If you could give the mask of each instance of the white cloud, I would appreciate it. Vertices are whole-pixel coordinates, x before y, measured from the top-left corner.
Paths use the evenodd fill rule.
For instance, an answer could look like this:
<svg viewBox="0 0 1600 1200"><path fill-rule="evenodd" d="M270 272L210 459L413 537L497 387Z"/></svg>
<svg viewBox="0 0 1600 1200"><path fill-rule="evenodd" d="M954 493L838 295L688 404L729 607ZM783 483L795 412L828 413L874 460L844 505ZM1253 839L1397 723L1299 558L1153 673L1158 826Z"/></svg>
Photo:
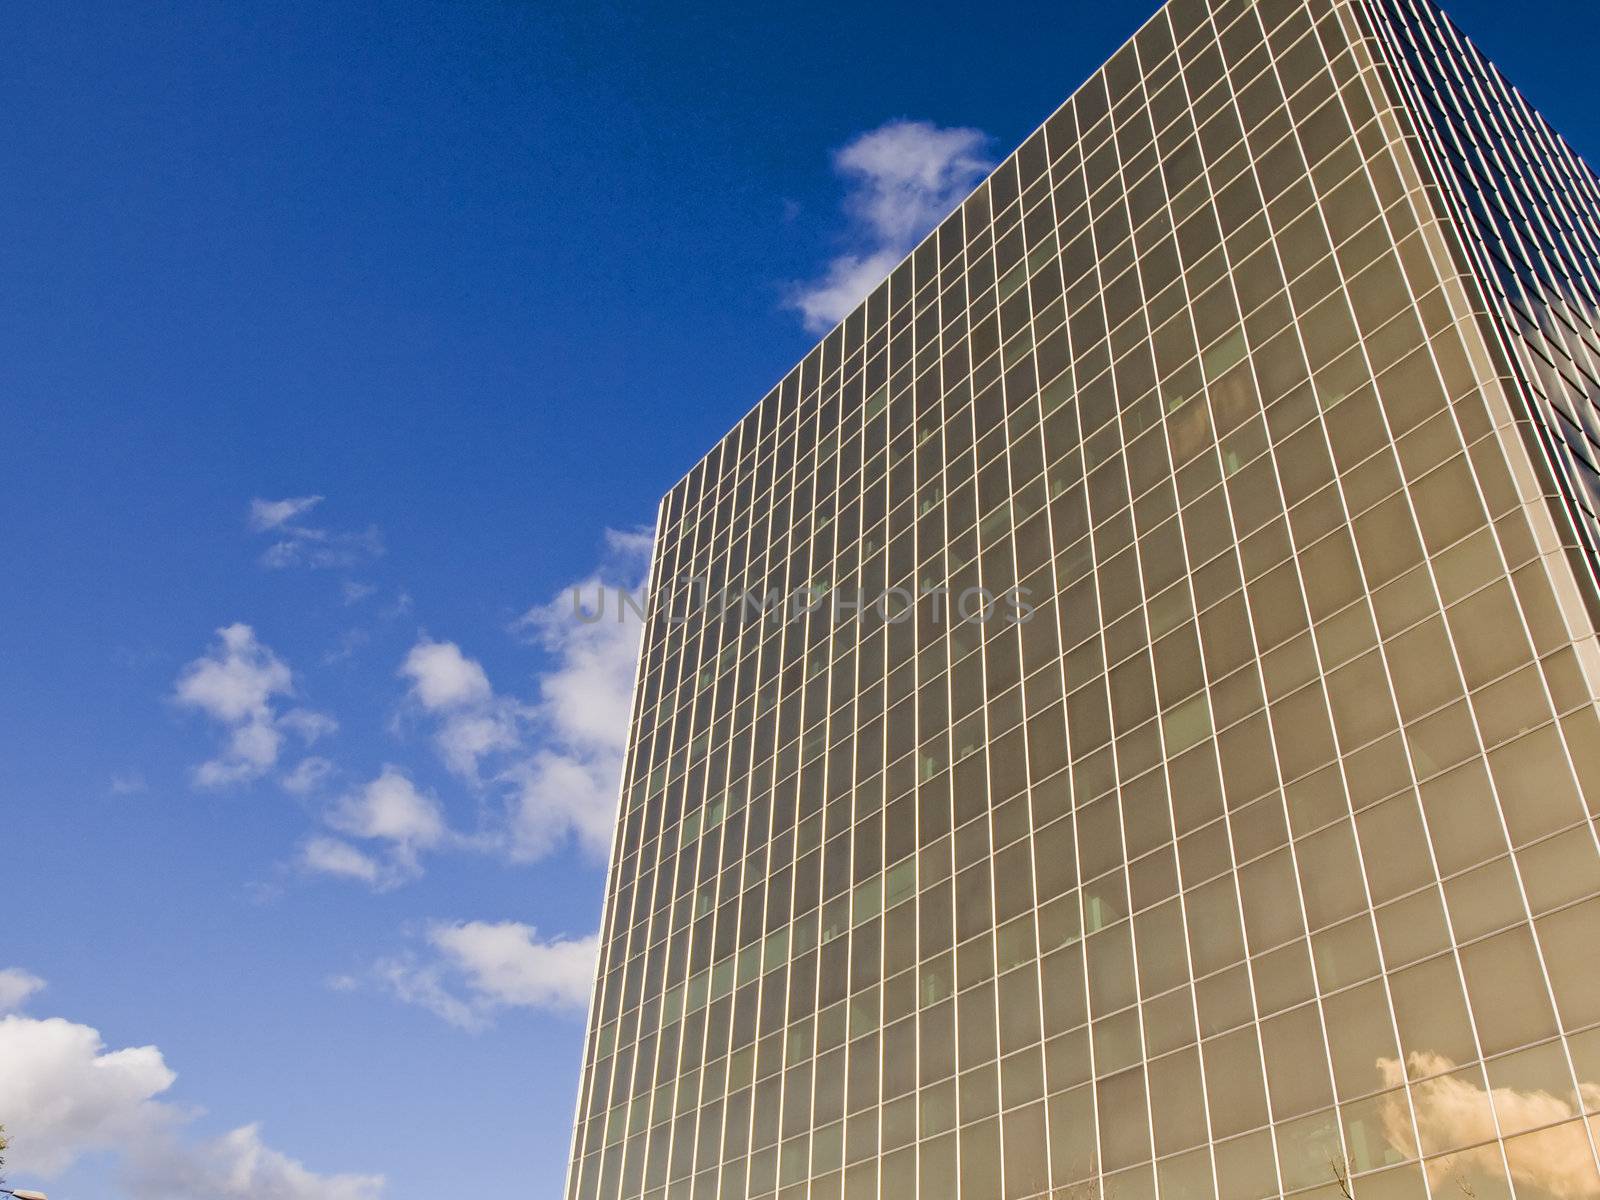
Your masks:
<svg viewBox="0 0 1600 1200"><path fill-rule="evenodd" d="M424 636L408 653L398 674L412 681L409 696L433 724L432 739L439 756L452 773L478 787L482 782L480 767L486 758L518 752L523 746L524 723L530 711L513 697L495 692L485 670L477 660L469 657L454 642L435 642Z"/></svg>
<svg viewBox="0 0 1600 1200"><path fill-rule="evenodd" d="M309 744L337 732L338 722L329 715L299 708L286 711L279 720L280 726L295 733Z"/></svg>
<svg viewBox="0 0 1600 1200"><path fill-rule="evenodd" d="M555 656L556 666L540 678L541 713L559 740L572 745L620 755L625 748L642 624L636 610L617 604L617 586L596 578L572 589L578 597L598 595L604 587L608 596L597 620L582 621L565 597L528 611L519 621L519 628L536 632L542 645ZM642 575L649 543L642 553L633 549L640 571L627 585L637 597L642 587Z"/></svg>
<svg viewBox="0 0 1600 1200"><path fill-rule="evenodd" d="M179 1119L178 1111L154 1099L170 1088L176 1078L155 1046L107 1050L96 1030L58 1018L38 1019L13 1014L0 1019L0 1059L7 1067L0 1075L0 1111L7 1113L7 1130L13 1141L12 1169L49 1177L64 1171L82 1154L145 1143L154 1135L165 1136L168 1126Z"/></svg>
<svg viewBox="0 0 1600 1200"><path fill-rule="evenodd" d="M268 708L271 697L292 692L292 672L271 650L258 642L252 627L237 623L218 630L220 645L210 654L191 663L180 677L177 688L179 702L198 708L221 722L232 724L260 717Z"/></svg>
<svg viewBox="0 0 1600 1200"><path fill-rule="evenodd" d="M335 768L330 760L316 755L308 755L297 763L295 767L284 775L280 781L281 786L291 794L304 795L318 789L333 773Z"/></svg>
<svg viewBox="0 0 1600 1200"><path fill-rule="evenodd" d="M849 314L913 247L962 200L994 165L984 152L989 136L973 128L943 128L928 122L899 119L863 133L834 153L834 168L849 184L843 206L851 222L848 250L831 260L820 279L791 288L788 304L800 313L807 329L822 333Z"/></svg>
<svg viewBox="0 0 1600 1200"><path fill-rule="evenodd" d="M884 239L904 243L915 242L950 211L991 168L991 161L983 152L988 136L973 128L942 128L926 121L894 120L858 136L836 153L836 169L854 183L846 205L871 230Z"/></svg>
<svg viewBox="0 0 1600 1200"><path fill-rule="evenodd" d="M329 823L338 829L355 837L392 842L400 846L427 849L436 845L445 837L446 827L441 808L436 800L420 791L403 771L391 765L385 765L380 774L357 792L346 795L329 814Z"/></svg>
<svg viewBox="0 0 1600 1200"><path fill-rule="evenodd" d="M389 890L422 874L421 854L448 844L468 844L450 830L442 804L431 794L420 789L402 769L386 764L377 776L359 788L340 797L323 813L323 822L343 838L317 834L309 837L300 850L299 867L309 872L365 883L377 890ZM360 847L347 838L367 844Z"/></svg>
<svg viewBox="0 0 1600 1200"><path fill-rule="evenodd" d="M200 787L219 787L256 780L276 767L287 732L309 743L337 729L333 718L300 707L279 712L277 699L295 694L292 670L269 648L259 641L250 625L237 623L218 629L218 644L183 669L175 686L174 699L179 705L200 711L225 728L227 739L222 753L195 768L193 778Z"/></svg>
<svg viewBox="0 0 1600 1200"><path fill-rule="evenodd" d="M507 770L506 779L514 785L514 802L508 821L508 850L513 860L529 862L544 858L558 848L569 834L575 836L580 846L595 856L604 856L612 836L622 763L620 756L604 753L595 754L542 750Z"/></svg>
<svg viewBox="0 0 1600 1200"><path fill-rule="evenodd" d="M609 528L604 531L604 539L609 554L615 558L620 557L626 563L632 560L648 560L653 548L654 530L648 527L641 526L623 530Z"/></svg>
<svg viewBox="0 0 1600 1200"><path fill-rule="evenodd" d="M135 771L117 772L112 775L108 788L111 795L116 796L129 796L141 794L147 790L147 784L142 772Z"/></svg>
<svg viewBox="0 0 1600 1200"><path fill-rule="evenodd" d="M272 534L277 540L262 554L261 565L276 569L302 566L312 568L352 568L380 557L385 552L381 535L375 525L360 531L339 531L305 524L297 520L324 501L320 494L276 500L252 499L247 523L254 532Z"/></svg>
<svg viewBox="0 0 1600 1200"><path fill-rule="evenodd" d="M496 923L478 921L434 926L428 939L452 965L461 971L473 996L493 1007L580 1008L587 1004L594 977L598 938L538 940L535 928L512 920Z"/></svg>
<svg viewBox="0 0 1600 1200"><path fill-rule="evenodd" d="M789 296L790 306L798 311L807 330L818 333L826 332L852 312L889 274L904 256L904 252L895 247L859 255L852 253L842 254L831 260L821 278L794 289Z"/></svg>
<svg viewBox="0 0 1600 1200"><path fill-rule="evenodd" d="M322 820L335 837L318 833L302 844L298 866L312 873L358 881L383 891L419 876L424 852L447 848L497 852L519 863L539 859L574 841L588 854L604 855L612 833L641 628L637 607L616 602L621 590L641 591L652 534L636 531L608 531L606 561L590 579L519 618L512 628L540 645L551 660L537 682L537 699L531 704L495 688L482 664L454 643L422 636L405 655L397 674L408 682L409 707L422 720L444 767L479 793L485 817L477 833L452 830L442 804L397 766L386 766L378 777L330 805ZM572 595L589 601L603 588L603 619L585 620L573 611ZM283 780L291 790L311 790L326 771L297 768ZM428 996L426 979L406 978L405 988Z"/></svg>
<svg viewBox="0 0 1600 1200"><path fill-rule="evenodd" d="M425 637L410 650L399 673L412 682L411 695L421 708L437 717L433 740L450 771L477 785L480 762L488 756L517 749L520 744L523 709L513 698L496 694L480 662L466 656L454 642L434 642Z"/></svg>
<svg viewBox="0 0 1600 1200"><path fill-rule="evenodd" d="M324 500L322 495L309 495L272 501L256 498L251 501L248 521L251 529L257 532L264 532L281 528L291 521L309 511Z"/></svg>
<svg viewBox="0 0 1600 1200"><path fill-rule="evenodd" d="M343 840L319 835L309 839L302 849L301 864L310 872L363 882L374 887L382 887L391 874L377 859Z"/></svg>
<svg viewBox="0 0 1600 1200"><path fill-rule="evenodd" d="M487 756L516 749L520 744L519 717L522 709L513 701L497 698L497 702L479 711L454 713L442 722L434 737L442 758L451 771L468 780L477 781L480 762Z"/></svg>
<svg viewBox="0 0 1600 1200"><path fill-rule="evenodd" d="M423 1008L456 1027L476 1033L488 1027L490 1018L474 1009L472 1005L449 989L442 980L443 970L438 964L420 965L414 955L380 961L374 969L374 975L382 986L404 1003Z"/></svg>
<svg viewBox="0 0 1600 1200"><path fill-rule="evenodd" d="M44 980L20 968L0 968L0 1015L19 1012L30 997L45 988Z"/></svg>
<svg viewBox="0 0 1600 1200"><path fill-rule="evenodd" d="M598 937L540 939L532 926L512 921L432 924L425 933L432 957L422 962L413 955L381 962L375 971L380 982L402 1001L424 1007L454 1025L474 1031L488 1027L497 1013L507 1009L583 1011L593 987Z"/></svg>
<svg viewBox="0 0 1600 1200"><path fill-rule="evenodd" d="M380 557L384 552L382 537L375 526L362 531L333 532L325 530L295 528L290 536L273 544L261 556L261 565L273 569L283 569L301 566L316 569L353 567Z"/></svg>
<svg viewBox="0 0 1600 1200"><path fill-rule="evenodd" d="M521 616L515 628L533 636L552 658L553 666L540 677L535 719L541 738L538 747L506 773L517 792L510 827L512 856L534 861L553 850L569 830L589 852L602 856L609 846L622 770L642 630L641 603L622 603L623 591L637 600L644 595L652 541L649 530L607 532L608 559L595 575ZM595 620L580 618L579 606Z"/></svg>
<svg viewBox="0 0 1600 1200"><path fill-rule="evenodd" d="M60 1018L37 1019L14 1014L0 1018L0 1105L12 1143L9 1166L19 1174L51 1179L85 1156L106 1153L118 1156L128 1195L138 1200L377 1200L385 1185L379 1175L320 1175L262 1142L258 1125L246 1125L210 1141L186 1137L186 1127L197 1113L164 1099L177 1078L156 1046L108 1049L97 1029ZM0 976L35 978L13 969Z"/></svg>
<svg viewBox="0 0 1600 1200"><path fill-rule="evenodd" d="M479 662L465 657L455 643L438 643L424 639L415 645L408 654L400 673L412 681L413 694L424 707L433 710L448 709L481 702L491 696L491 689L485 672Z"/></svg>
<svg viewBox="0 0 1600 1200"><path fill-rule="evenodd" d="M249 1124L211 1140L185 1146L173 1145L134 1155L129 1176L134 1195L153 1200L378 1200L385 1191L385 1179L378 1175L321 1175L262 1142L259 1124Z"/></svg>

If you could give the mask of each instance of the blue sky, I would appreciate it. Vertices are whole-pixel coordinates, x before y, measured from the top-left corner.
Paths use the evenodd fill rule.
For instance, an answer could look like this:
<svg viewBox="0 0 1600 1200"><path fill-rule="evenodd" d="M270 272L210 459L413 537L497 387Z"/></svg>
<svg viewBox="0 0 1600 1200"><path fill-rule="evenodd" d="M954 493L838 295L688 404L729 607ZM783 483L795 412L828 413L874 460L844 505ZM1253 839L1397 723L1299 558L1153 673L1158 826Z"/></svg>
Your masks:
<svg viewBox="0 0 1600 1200"><path fill-rule="evenodd" d="M2 290L0 296L0 844L6 889L0 932L0 1118L16 1136L10 1179L79 1197L556 1197L564 1174L586 991L587 943L597 923L631 631L572 623L559 598L573 581L637 582L657 498L813 341L813 327L1040 121L1149 14L1146 2L1091 5L708 5L694 11L537 4L8 5L0 16ZM1588 3L1541 1L1538 24L1475 0L1451 11L1582 152L1600 152L1590 71L1600 18Z"/></svg>

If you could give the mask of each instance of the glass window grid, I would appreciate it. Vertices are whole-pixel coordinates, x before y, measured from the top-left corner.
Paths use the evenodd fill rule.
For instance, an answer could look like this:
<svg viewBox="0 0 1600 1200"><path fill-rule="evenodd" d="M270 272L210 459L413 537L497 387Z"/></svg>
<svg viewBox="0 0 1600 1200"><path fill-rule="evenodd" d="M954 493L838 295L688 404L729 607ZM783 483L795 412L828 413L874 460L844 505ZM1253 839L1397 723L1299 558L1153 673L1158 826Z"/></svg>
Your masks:
<svg viewBox="0 0 1600 1200"><path fill-rule="evenodd" d="M979 938L981 938L982 934L979 934Z"/></svg>
<svg viewBox="0 0 1600 1200"><path fill-rule="evenodd" d="M1424 9L1397 4L1381 29L1404 67L1398 76L1415 98L1419 129L1436 154L1442 177L1464 198L1459 219L1506 334L1506 347L1567 501L1589 553L1594 554L1600 475L1594 471L1595 449L1600 440L1600 416L1595 408L1597 332L1575 303L1593 305L1596 289L1593 262L1597 242L1596 189L1593 175L1447 20Z"/></svg>

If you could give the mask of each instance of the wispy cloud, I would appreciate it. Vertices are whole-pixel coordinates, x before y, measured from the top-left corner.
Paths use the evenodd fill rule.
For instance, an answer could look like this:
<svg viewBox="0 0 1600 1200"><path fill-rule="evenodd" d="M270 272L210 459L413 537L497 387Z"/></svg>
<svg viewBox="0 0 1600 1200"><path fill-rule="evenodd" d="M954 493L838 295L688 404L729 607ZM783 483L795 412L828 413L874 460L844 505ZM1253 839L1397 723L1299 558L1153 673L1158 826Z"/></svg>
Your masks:
<svg viewBox="0 0 1600 1200"><path fill-rule="evenodd" d="M257 532L265 532L283 528L300 516L308 512L325 499L320 494L271 501L260 498L251 499L248 520L251 529Z"/></svg>
<svg viewBox="0 0 1600 1200"><path fill-rule="evenodd" d="M301 865L309 872L361 882L381 891L398 881L396 873L375 856L343 840L323 835L314 835L305 842L301 854Z"/></svg>
<svg viewBox="0 0 1600 1200"><path fill-rule="evenodd" d="M331 761L318 755L308 755L299 761L293 769L285 773L279 781L284 790L296 795L306 795L319 789L334 774L335 766Z"/></svg>
<svg viewBox="0 0 1600 1200"><path fill-rule="evenodd" d="M343 838L321 834L312 836L302 848L301 865L311 872L360 881L383 891L421 874L420 855L457 839L449 829L443 807L435 796L419 788L403 769L386 764L377 776L363 786L338 798L322 816L326 825Z"/></svg>
<svg viewBox="0 0 1600 1200"><path fill-rule="evenodd" d="M637 606L620 603L621 592L641 599L647 583L652 534L646 530L607 531L607 558L592 576L521 616L515 627L538 642L550 656L553 666L540 678L537 723L541 738L537 750L508 772L517 789L511 848L514 857L530 861L546 855L570 829L591 853L603 855L609 844L625 750L642 628ZM581 601L595 620L580 620L576 611ZM606 597L597 609L593 599Z"/></svg>
<svg viewBox="0 0 1600 1200"><path fill-rule="evenodd" d="M410 697L434 721L434 743L449 770L473 784L480 782L480 765L485 758L522 747L522 720L528 713L514 698L495 692L481 663L466 656L454 642L435 642L424 636L408 653L398 673L410 681Z"/></svg>
<svg viewBox="0 0 1600 1200"><path fill-rule="evenodd" d="M108 786L108 791L112 796L123 797L141 794L147 790L147 783L142 772L135 770L113 773Z"/></svg>
<svg viewBox="0 0 1600 1200"><path fill-rule="evenodd" d="M14 1012L0 1017L0 1104L12 1142L9 1166L18 1173L51 1179L87 1156L109 1154L118 1158L125 1192L135 1200L378 1200L385 1189L381 1175L319 1174L263 1142L259 1125L247 1124L212 1140L188 1137L187 1126L200 1113L164 1099L177 1077L156 1045L109 1050L97 1029L61 1018L37 1018ZM0 979L21 979L28 986L22 1000L44 986L36 977L14 968L0 972Z"/></svg>
<svg viewBox="0 0 1600 1200"><path fill-rule="evenodd" d="M237 622L217 630L218 641L207 653L187 664L177 680L173 699L181 706L200 711L223 727L227 740L221 753L196 767L192 778L201 787L219 787L256 780L276 767L286 738L290 733L308 745L338 728L332 717L300 707L283 708L279 701L295 695L294 677L288 665L258 639L251 626Z"/></svg>
<svg viewBox="0 0 1600 1200"><path fill-rule="evenodd" d="M452 826L443 803L400 766L387 765L374 779L327 805L318 830L302 844L297 865L304 871L388 890L420 877L427 853L450 849L493 854L517 863L536 861L572 843L594 858L604 855L612 834L641 629L640 600L652 541L648 531L608 531L602 563L588 577L517 618L509 632L542 649L547 661L528 700L496 686L482 663L454 642L421 635L405 655L396 673L408 686L395 728L419 721L442 765L479 801L476 827ZM302 763L281 780L288 790L305 793L318 787L333 769L319 760Z"/></svg>
<svg viewBox="0 0 1600 1200"><path fill-rule="evenodd" d="M273 500L255 498L251 502L246 523L253 532L270 535L276 540L262 553L261 564L269 568L307 567L315 569L356 567L379 557L385 552L382 537L376 525L359 531L337 530L307 523L301 519L324 501L320 494Z"/></svg>
<svg viewBox="0 0 1600 1200"><path fill-rule="evenodd" d="M401 769L386 765L377 777L356 792L346 795L330 813L329 820L334 827L358 838L386 841L410 854L436 846L445 838L447 830L442 810L437 800L421 791Z"/></svg>
<svg viewBox="0 0 1600 1200"><path fill-rule="evenodd" d="M187 1143L173 1137L131 1155L128 1177L131 1194L138 1200L376 1200L386 1192L384 1176L361 1174L320 1174L263 1142L260 1123L249 1123L211 1140Z"/></svg>
<svg viewBox="0 0 1600 1200"><path fill-rule="evenodd" d="M497 1014L510 1008L580 1012L587 1003L593 984L598 937L540 939L534 927L514 921L492 922L474 921L431 924L423 935L429 952L420 958L415 952L382 961L373 969L376 980L400 1000L424 1008L459 1028L477 1032L489 1026ZM348 989L351 981L343 977L335 985Z"/></svg>
<svg viewBox="0 0 1600 1200"><path fill-rule="evenodd" d="M410 698L431 725L435 748L447 768L461 779L499 793L504 807L503 825L489 839L515 861L535 861L572 839L589 854L602 855L609 844L627 735L627 725L642 626L636 607L618 602L621 592L637 595L643 588L651 541L648 532L608 530L604 560L592 575L521 615L512 630L544 650L550 665L536 680L537 697L529 703L495 688L480 662L466 655L457 644L421 638L408 653L399 673L411 682ZM598 619L584 619L576 609L580 600L593 618L595 597L603 598Z"/></svg>
<svg viewBox="0 0 1600 1200"><path fill-rule="evenodd" d="M962 127L940 127L929 122L898 119L861 134L834 153L834 169L848 184L843 206L849 225L844 251L830 261L820 278L790 288L787 305L799 312L808 331L824 332L849 314L892 269L994 166L986 151L990 138L980 130Z"/></svg>
<svg viewBox="0 0 1600 1200"><path fill-rule="evenodd" d="M410 595L400 591L387 603L368 603L380 591L375 585L347 580L341 584L340 597L344 608L354 610L362 622L346 628L339 636L336 644L322 655L321 662L325 666L350 660L374 640L374 635L385 626L406 615L412 606Z"/></svg>
<svg viewBox="0 0 1600 1200"><path fill-rule="evenodd" d="M45 987L45 981L29 972L18 968L0 969L0 1016L20 1011L29 999Z"/></svg>

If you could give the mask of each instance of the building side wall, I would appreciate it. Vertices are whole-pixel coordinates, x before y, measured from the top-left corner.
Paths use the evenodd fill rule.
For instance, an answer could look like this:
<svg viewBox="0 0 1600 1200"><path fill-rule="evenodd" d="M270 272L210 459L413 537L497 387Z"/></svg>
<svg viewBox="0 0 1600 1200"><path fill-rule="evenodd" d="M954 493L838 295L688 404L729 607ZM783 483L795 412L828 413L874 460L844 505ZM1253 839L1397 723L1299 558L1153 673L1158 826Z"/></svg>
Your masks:
<svg viewBox="0 0 1600 1200"><path fill-rule="evenodd" d="M1600 500L1600 322L1600 186L1591 170L1430 0L1363 0L1360 9L1417 154L1418 168L1437 183L1430 196L1437 212L1462 242L1460 253L1483 297L1488 342L1525 426L1522 432L1589 609L1591 631L1600 610L1597 506Z"/></svg>

